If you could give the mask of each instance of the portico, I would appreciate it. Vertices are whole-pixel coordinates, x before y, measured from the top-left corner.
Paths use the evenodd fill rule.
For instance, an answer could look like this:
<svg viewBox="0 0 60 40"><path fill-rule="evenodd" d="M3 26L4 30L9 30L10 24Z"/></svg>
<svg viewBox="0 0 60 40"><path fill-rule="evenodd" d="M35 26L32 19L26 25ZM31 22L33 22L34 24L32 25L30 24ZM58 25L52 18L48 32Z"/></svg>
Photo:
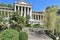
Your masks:
<svg viewBox="0 0 60 40"><path fill-rule="evenodd" d="M31 4L28 4L24 2L17 2L19 3L15 2L14 6L15 6L14 10L15 8L15 11L20 11L21 12L21 16L27 17L26 16L26 15L30 15L30 18L32 18L32 8Z"/></svg>

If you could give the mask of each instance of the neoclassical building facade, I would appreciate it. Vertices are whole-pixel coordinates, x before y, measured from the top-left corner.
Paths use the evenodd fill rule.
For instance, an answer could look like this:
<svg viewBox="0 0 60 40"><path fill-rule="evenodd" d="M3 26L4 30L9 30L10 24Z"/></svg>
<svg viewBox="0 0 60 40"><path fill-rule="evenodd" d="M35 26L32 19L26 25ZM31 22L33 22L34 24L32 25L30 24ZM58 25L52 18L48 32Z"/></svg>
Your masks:
<svg viewBox="0 0 60 40"><path fill-rule="evenodd" d="M32 24L30 23L35 24L43 24L43 17L44 19L43 14L42 12L37 12L32 10L32 4L30 4L26 2L22 1L18 2L15 2L14 4L14 8L12 9L13 8L3 7L0 6L0 9L1 13L7 14L4 16L9 17L8 15L13 12L20 11L21 12L21 16L27 17L25 16L27 15L31 16L30 17L29 23Z"/></svg>

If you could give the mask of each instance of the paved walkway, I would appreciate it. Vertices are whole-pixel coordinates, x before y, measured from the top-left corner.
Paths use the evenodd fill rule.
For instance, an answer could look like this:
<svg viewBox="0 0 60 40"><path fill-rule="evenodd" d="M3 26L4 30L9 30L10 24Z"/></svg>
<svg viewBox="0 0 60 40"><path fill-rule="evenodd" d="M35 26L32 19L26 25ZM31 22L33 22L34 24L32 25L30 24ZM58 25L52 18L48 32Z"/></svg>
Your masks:
<svg viewBox="0 0 60 40"><path fill-rule="evenodd" d="M33 33L28 33L28 40L54 40L52 39L46 35L42 34L40 35Z"/></svg>
<svg viewBox="0 0 60 40"><path fill-rule="evenodd" d="M36 29L25 28L23 31L27 31L28 35L28 40L54 40L48 36L44 33L44 31ZM41 32L38 32L39 31Z"/></svg>

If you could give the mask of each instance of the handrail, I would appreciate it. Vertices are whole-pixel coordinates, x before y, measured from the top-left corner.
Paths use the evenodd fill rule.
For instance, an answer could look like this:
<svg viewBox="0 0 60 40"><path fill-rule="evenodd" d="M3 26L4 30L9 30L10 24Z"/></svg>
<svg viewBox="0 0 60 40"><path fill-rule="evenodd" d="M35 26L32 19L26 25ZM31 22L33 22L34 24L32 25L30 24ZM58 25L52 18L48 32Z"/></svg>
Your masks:
<svg viewBox="0 0 60 40"><path fill-rule="evenodd" d="M54 40L56 40L56 36L51 33L50 32L46 30L45 33Z"/></svg>

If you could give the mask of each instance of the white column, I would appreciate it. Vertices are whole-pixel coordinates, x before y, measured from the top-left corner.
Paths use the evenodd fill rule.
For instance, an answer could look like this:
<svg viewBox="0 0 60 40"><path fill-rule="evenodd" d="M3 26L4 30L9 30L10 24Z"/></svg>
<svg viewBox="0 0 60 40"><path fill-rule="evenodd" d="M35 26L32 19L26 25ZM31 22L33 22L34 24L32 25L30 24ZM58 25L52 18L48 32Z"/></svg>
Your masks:
<svg viewBox="0 0 60 40"><path fill-rule="evenodd" d="M38 16L38 21L39 19L39 14Z"/></svg>
<svg viewBox="0 0 60 40"><path fill-rule="evenodd" d="M8 30L10 26L9 21L9 12L7 12L8 16L7 19L8 17L7 21L8 25L7 23Z"/></svg>
<svg viewBox="0 0 60 40"><path fill-rule="evenodd" d="M35 16L35 21L36 19L36 14Z"/></svg>
<svg viewBox="0 0 60 40"><path fill-rule="evenodd" d="M27 15L29 15L29 7L27 7Z"/></svg>
<svg viewBox="0 0 60 40"><path fill-rule="evenodd" d="M18 7L18 12L19 10L19 5Z"/></svg>
<svg viewBox="0 0 60 40"><path fill-rule="evenodd" d="M9 19L9 12L7 12L8 16Z"/></svg>
<svg viewBox="0 0 60 40"><path fill-rule="evenodd" d="M15 9L16 12L16 4L14 9Z"/></svg>
<svg viewBox="0 0 60 40"><path fill-rule="evenodd" d="M38 14L37 16L37 21L38 19Z"/></svg>
<svg viewBox="0 0 60 40"><path fill-rule="evenodd" d="M26 7L24 7L24 17L26 17Z"/></svg>
<svg viewBox="0 0 60 40"><path fill-rule="evenodd" d="M31 6L30 13L30 17L32 20L32 8Z"/></svg>
<svg viewBox="0 0 60 40"><path fill-rule="evenodd" d="M23 6L21 6L21 16L23 16Z"/></svg>

